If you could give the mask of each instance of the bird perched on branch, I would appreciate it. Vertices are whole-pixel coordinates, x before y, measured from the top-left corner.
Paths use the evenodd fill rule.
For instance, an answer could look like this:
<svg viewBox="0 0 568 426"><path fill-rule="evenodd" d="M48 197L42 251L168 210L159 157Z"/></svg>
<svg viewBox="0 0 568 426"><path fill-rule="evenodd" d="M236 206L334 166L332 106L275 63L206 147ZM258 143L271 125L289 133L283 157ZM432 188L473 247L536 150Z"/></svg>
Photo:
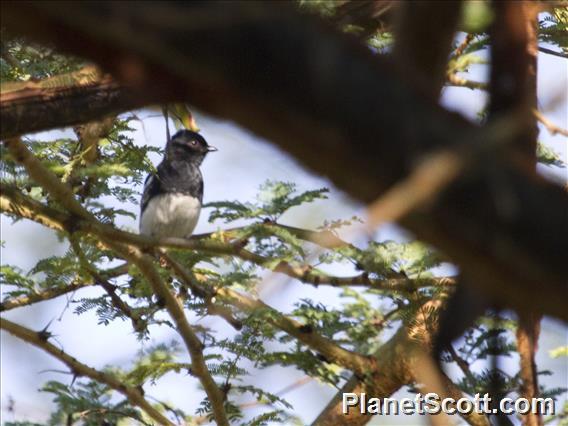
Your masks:
<svg viewBox="0 0 568 426"><path fill-rule="evenodd" d="M157 238L177 237L186 238L191 235L197 223L201 209L203 194L203 178L199 167L208 153L217 149L209 145L201 134L188 130L180 130L167 142L163 161L158 165L156 173L149 174L145 182L144 190L141 201L140 233Z"/></svg>

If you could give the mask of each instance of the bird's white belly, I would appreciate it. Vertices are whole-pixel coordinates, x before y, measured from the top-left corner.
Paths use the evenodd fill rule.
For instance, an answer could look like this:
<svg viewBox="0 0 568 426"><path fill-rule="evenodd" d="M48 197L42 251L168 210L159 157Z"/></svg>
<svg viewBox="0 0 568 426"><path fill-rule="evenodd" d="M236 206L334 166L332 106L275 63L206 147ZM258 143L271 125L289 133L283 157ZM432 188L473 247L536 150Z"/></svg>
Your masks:
<svg viewBox="0 0 568 426"><path fill-rule="evenodd" d="M201 204L197 198L187 195L176 193L168 193L159 195L150 200L140 219L140 233L158 238L176 237L183 238L191 236L196 225L200 214Z"/></svg>

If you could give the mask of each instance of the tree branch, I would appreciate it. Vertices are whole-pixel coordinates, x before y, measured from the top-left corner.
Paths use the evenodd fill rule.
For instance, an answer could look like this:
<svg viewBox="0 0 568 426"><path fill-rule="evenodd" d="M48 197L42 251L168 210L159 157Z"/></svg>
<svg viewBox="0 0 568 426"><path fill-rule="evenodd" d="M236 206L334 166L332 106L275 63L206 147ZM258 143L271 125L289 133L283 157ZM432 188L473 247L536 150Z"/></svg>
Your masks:
<svg viewBox="0 0 568 426"><path fill-rule="evenodd" d="M128 304L124 302L116 292L117 287L110 283L88 260L85 254L81 248L79 242L75 236L71 235L69 239L72 248L78 258L81 265L102 288L103 288L110 298L112 305L130 319L133 327L135 331L139 332L143 329L144 324L141 318Z"/></svg>
<svg viewBox="0 0 568 426"><path fill-rule="evenodd" d="M556 51L539 45L538 50L544 53L552 55L566 59L568 59L568 54L561 51Z"/></svg>
<svg viewBox="0 0 568 426"><path fill-rule="evenodd" d="M203 345L193 329L188 322L180 302L162 279L152 263L151 257L142 253L136 246L120 246L115 244L113 248L127 260L138 267L143 274L148 280L157 296L164 301L166 309L176 325L176 329L182 338L191 358L192 372L200 381L204 388L210 402L215 420L218 425L228 426L229 424L224 407L225 395L214 380L206 365L203 353Z"/></svg>
<svg viewBox="0 0 568 426"><path fill-rule="evenodd" d="M356 372L360 377L373 368L373 363L366 357L341 347L332 341L316 333L312 330L308 330L305 325L286 316L259 300L248 296L226 287L212 288L205 277L200 279L171 258L167 259L181 281L194 290L196 294L210 298L218 298L248 314L259 312L268 313L265 320L296 338L307 346L324 356L329 361Z"/></svg>
<svg viewBox="0 0 568 426"><path fill-rule="evenodd" d="M145 94L141 94L118 83L109 74L104 74L94 67L90 66L75 72L49 78L38 82L10 83L3 83L0 92L0 112L2 119L2 128L0 132L0 137L4 139L48 129L53 128L53 123L57 123L57 127L64 127L97 119L107 115L120 113L147 105L147 99Z"/></svg>
<svg viewBox="0 0 568 426"><path fill-rule="evenodd" d="M561 134L562 135L568 137L568 130L557 126L548 119L541 113L538 110L534 109L533 112L539 122L542 123L551 135Z"/></svg>
<svg viewBox="0 0 568 426"><path fill-rule="evenodd" d="M492 45L491 54L491 67L489 120L495 120L500 114L515 109L520 109L525 116L525 120L528 125L527 131L515 139L509 148L530 170L536 173L537 155L536 151L538 130L535 113L537 105L537 59L538 49L537 22L538 6L527 1L516 3L493 1L495 19L490 32ZM531 401L538 396L539 391L535 359L536 347L540 330L541 315L534 310L519 311L519 323L517 333L517 344L520 357L521 377L521 395ZM542 413L528 413L522 420L524 426L543 426Z"/></svg>
<svg viewBox="0 0 568 426"><path fill-rule="evenodd" d="M50 288L28 295L24 295L14 298L5 298L0 304L0 312L2 312L44 301L53 299L65 294L71 293L79 289L95 285L95 283L91 281L77 280L63 287Z"/></svg>
<svg viewBox="0 0 568 426"><path fill-rule="evenodd" d="M407 81L414 81L436 103L445 79L447 62L451 51L451 46L461 13L462 1L448 1L430 0L428 1L401 2L396 10L397 22L395 26L395 41L393 51L393 55L399 71ZM431 25L436 21L440 25Z"/></svg>
<svg viewBox="0 0 568 426"><path fill-rule="evenodd" d="M363 286L386 291L399 291L405 293L412 293L421 288L434 286L452 288L455 284L455 277L425 277L418 279L412 279L405 277L397 277L381 279L369 278L367 273L345 277L333 276L313 268L309 265L294 264L261 256L243 248L240 244L225 241L236 229L229 230L229 232L196 235L189 239L173 238L158 240L148 237L123 231L108 225L77 219L53 209L25 196L11 186L6 186L3 193L0 197L0 210L24 218L30 219L56 230L83 231L95 235L101 236L125 243L132 244L144 249L155 248L169 248L194 250L209 254L223 256L234 256L272 271L282 273L303 283L315 285L328 285L336 287L351 286ZM313 231L301 230L307 235ZM221 241L216 238L221 235Z"/></svg>
<svg viewBox="0 0 568 426"><path fill-rule="evenodd" d="M475 146L492 136L421 97L399 78L385 62L344 35L325 27L321 20L301 15L290 6L279 3L186 3L144 3L132 8L107 3L95 6L89 3L65 3L66 14L55 13L56 7L48 7L42 2L2 2L2 13L11 30L51 42L68 51L89 56L111 70L118 80L139 88L150 104L158 98L157 94L176 93L204 111L233 119L273 141L316 173L329 177L336 186L362 202L371 202L412 169L418 160L434 150L466 143L463 135ZM489 155L466 176L461 177L430 205L401 219L400 224L452 256L452 261L473 271L475 288L520 310L538 303L538 308L551 315L565 317L565 308L555 307L558 292L565 289L565 261L561 253L568 252L567 224L565 215L568 199L562 188L534 175L501 155ZM538 285L543 296L535 301L532 291Z"/></svg>
<svg viewBox="0 0 568 426"><path fill-rule="evenodd" d="M255 300L229 289L220 289L216 290L199 285L189 272L185 271L180 265L168 256L166 258L178 275L198 296L207 298L223 297L243 311L250 313L259 310L270 310L274 325L297 338L313 349L324 355L328 359L355 371L360 375L369 370L368 360L361 356L341 348L326 339L311 332L306 332L304 326L296 321L283 316L259 300ZM109 226L98 224L92 230L94 234L110 240L112 234L112 241L119 241L128 244L140 244L140 238L154 243L156 247L167 247L199 249L199 245L211 250L207 245L207 241L203 241L203 236L198 236L195 240L173 239L171 243L155 242L151 239L112 228L101 234L96 231ZM69 220L58 213L32 200L26 200L24 196L11 189L2 196L10 201L1 207L6 210L10 208L12 197L29 206L33 203L45 214L49 211L56 216L62 223L58 225L59 229L64 229L64 224ZM407 279L408 285L416 289L425 285L452 285L454 281L450 278L435 278L431 279L418 280L414 283ZM255 259L259 257L263 261L256 261L261 264L268 262L263 258L250 252L243 256L243 248L224 244L220 246L216 243L217 253L222 246L224 255L232 252L239 253L246 259ZM390 280L383 280L383 283L392 283L392 289L401 290L405 284L400 278ZM335 285L343 284L354 285L349 279L337 278ZM113 248L118 251L129 260L134 261L126 252L115 245ZM74 229L80 229L85 220L79 220L74 223ZM280 271L287 271L289 275L293 275L294 270L287 267ZM152 247L147 242L142 244L143 247ZM198 242L198 246L191 243ZM120 267L118 272L123 272ZM131 245L131 250L135 249Z"/></svg>
<svg viewBox="0 0 568 426"><path fill-rule="evenodd" d="M483 90L488 90L488 84L483 82L474 81L462 78L457 75L453 73L447 74L447 81L450 86L465 87L474 90L474 89Z"/></svg>
<svg viewBox="0 0 568 426"><path fill-rule="evenodd" d="M94 369L82 363L59 348L48 342L46 336L41 332L36 332L14 323L4 318L0 318L0 328L6 331L22 340L39 348L53 356L68 366L75 375L85 376L104 384L128 398L131 403L145 411L150 417L162 425L174 426L174 424L145 400L141 391L137 388L128 386L111 375Z"/></svg>
<svg viewBox="0 0 568 426"><path fill-rule="evenodd" d="M416 383L421 383L423 375L421 357L432 349L428 343L433 339L432 330L427 326L430 309L426 308L417 315L415 319L402 325L398 331L373 354L373 358L380 361L366 379L354 376L349 380L328 404L312 424L314 426L342 426L363 425L372 420L370 416L361 414L359 410L351 410L348 415L342 413L342 394L346 392L360 393L364 392L374 397L383 398L389 397L403 386ZM479 426L489 426L487 416L473 413L463 417L469 424ZM446 376L443 384L447 393L458 400L464 395ZM429 300L428 306L432 305Z"/></svg>
<svg viewBox="0 0 568 426"><path fill-rule="evenodd" d="M211 376L204 361L202 349L202 344L186 319L182 306L163 281L154 267L150 258L142 253L139 248L131 245L126 246L118 243L113 239L104 234L99 234L105 244L113 249L130 262L138 267L148 280L156 294L164 301L166 308L176 325L176 329L182 338L191 357L193 373L199 378L211 403L214 416L218 425L229 425L224 408L224 395ZM113 229L102 224L76 200L70 188L64 184L52 173L44 167L41 163L22 143L19 139L15 138L6 141L6 145L16 161L23 165L30 176L37 182L41 182L44 189L73 214L96 229Z"/></svg>
<svg viewBox="0 0 568 426"><path fill-rule="evenodd" d="M534 398L539 398L538 372L535 357L538 347L538 340L540 333L540 323L543 318L539 315L532 315L524 314L519 319L519 323L516 334L517 340L517 348L520 358L520 373L521 383L519 391L520 395L530 401L534 401ZM522 422L524 426L542 426L543 422L542 415L545 413L531 413L524 416Z"/></svg>

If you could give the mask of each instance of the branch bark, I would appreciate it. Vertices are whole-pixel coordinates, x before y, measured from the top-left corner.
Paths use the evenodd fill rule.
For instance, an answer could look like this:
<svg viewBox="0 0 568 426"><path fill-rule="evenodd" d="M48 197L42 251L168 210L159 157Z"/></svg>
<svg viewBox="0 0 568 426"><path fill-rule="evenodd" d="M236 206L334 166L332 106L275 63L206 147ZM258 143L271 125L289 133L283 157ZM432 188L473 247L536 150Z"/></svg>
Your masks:
<svg viewBox="0 0 568 426"><path fill-rule="evenodd" d="M500 115L516 108L521 110L527 124L527 130L512 142L509 148L530 171L536 174L536 150L538 130L535 112L537 105L537 60L538 48L537 21L538 7L533 3L525 1L519 3L494 1L495 21L490 31L492 45L491 54L491 77L489 88L491 99L489 111L489 119L494 120ZM537 370L535 358L542 316L535 311L526 310L520 312L517 333L517 345L520 358L521 396L532 402L539 394ZM531 413L523 417L522 422L524 426L543 426L542 413Z"/></svg>
<svg viewBox="0 0 568 426"><path fill-rule="evenodd" d="M358 409L351 410L346 416L342 411L342 394L346 392L360 393L364 392L373 397L382 398L389 397L403 386L422 382L421 378L424 377L422 357L431 350L429 342L433 339L432 332L427 324L430 309L426 309L416 317L411 326L403 324L398 331L373 354L373 358L380 361L372 372L366 378L352 377L328 404L312 424L312 426L342 426L363 425L371 421L371 416L361 414ZM485 415L472 413L463 417L468 424L478 426L489 426L489 421ZM462 392L445 376L444 391L450 396L456 399L463 397ZM432 302L427 302L428 306Z"/></svg>
<svg viewBox="0 0 568 426"><path fill-rule="evenodd" d="M53 128L53 123L57 123L56 127L63 127L93 120L112 114L116 114L146 105L148 101L145 95L121 85L108 74L103 73L95 67L89 66L75 72L57 76L38 82L12 83L3 84L0 91L0 112L2 119L2 127L0 131L0 138L5 139L25 134Z"/></svg>
<svg viewBox="0 0 568 426"><path fill-rule="evenodd" d="M399 71L405 80L414 81L435 103L438 98L446 77L446 68L453 40L461 13L462 1L451 1L429 0L427 1L413 1L400 3L396 11L397 15L397 24L395 28L395 40L393 55ZM438 25L431 25L434 21Z"/></svg>
<svg viewBox="0 0 568 426"><path fill-rule="evenodd" d="M277 3L143 3L133 7L114 4L64 3L66 14L57 13L59 3L25 2L2 2L2 13L11 30L51 42L68 51L89 56L113 72L117 79L139 89L150 103L167 93L188 99L196 106L210 113L231 118L270 139L315 172L329 177L336 186L365 203L371 202L411 170L424 155L437 149L463 144L465 134L473 144L491 136L418 95L379 58L344 35L331 30L314 18L301 15L291 7ZM475 275L476 290L488 293L505 304L521 310L535 307L551 315L565 317L565 307L555 302L558 294L566 290L564 253L568 252L567 219L568 198L562 189L528 172L502 155L489 155L469 173L459 179L428 207L407 215L399 223L452 256L457 264L466 265ZM535 301L533 290L538 287L542 296Z"/></svg>

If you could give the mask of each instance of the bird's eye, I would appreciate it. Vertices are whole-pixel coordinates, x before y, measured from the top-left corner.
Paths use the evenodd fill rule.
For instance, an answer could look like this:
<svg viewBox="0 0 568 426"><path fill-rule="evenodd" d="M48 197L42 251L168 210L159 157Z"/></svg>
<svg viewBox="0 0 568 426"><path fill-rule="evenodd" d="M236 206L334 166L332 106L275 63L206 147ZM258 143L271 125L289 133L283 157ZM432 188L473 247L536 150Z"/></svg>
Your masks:
<svg viewBox="0 0 568 426"><path fill-rule="evenodd" d="M195 146L197 145L197 141L196 140L192 140L190 143L191 146Z"/></svg>

